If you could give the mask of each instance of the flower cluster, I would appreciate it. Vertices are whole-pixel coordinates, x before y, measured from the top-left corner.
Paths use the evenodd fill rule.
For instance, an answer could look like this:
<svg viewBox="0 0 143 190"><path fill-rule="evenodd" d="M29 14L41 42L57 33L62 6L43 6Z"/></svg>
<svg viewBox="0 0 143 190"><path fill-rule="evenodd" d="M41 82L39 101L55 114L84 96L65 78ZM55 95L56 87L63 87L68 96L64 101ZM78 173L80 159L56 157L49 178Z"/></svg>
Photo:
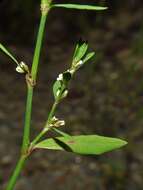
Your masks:
<svg viewBox="0 0 143 190"><path fill-rule="evenodd" d="M64 120L60 120L54 116L51 120L49 126L52 127L60 127L65 125L65 121Z"/></svg>
<svg viewBox="0 0 143 190"><path fill-rule="evenodd" d="M83 41L79 41L77 45L76 46L74 54L73 59L71 66L68 70L64 72L59 74L56 81L53 86L53 93L56 101L59 101L66 97L68 93L68 86L71 79L74 73L89 60L93 57L95 53L93 52L88 53L88 46L87 42Z"/></svg>
<svg viewBox="0 0 143 190"><path fill-rule="evenodd" d="M29 73L29 69L27 65L22 61L17 65L16 70L18 73Z"/></svg>

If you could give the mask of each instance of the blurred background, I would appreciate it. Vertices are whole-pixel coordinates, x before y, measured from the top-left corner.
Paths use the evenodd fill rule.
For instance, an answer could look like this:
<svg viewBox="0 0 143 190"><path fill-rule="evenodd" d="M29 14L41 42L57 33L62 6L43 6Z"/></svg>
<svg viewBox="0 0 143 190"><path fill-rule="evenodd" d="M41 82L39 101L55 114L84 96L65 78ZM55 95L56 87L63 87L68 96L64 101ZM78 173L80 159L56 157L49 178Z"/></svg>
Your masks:
<svg viewBox="0 0 143 190"><path fill-rule="evenodd" d="M63 130L72 134L96 134L124 138L130 143L124 148L101 156L82 156L69 153L46 151L43 150L35 152L27 163L19 180L15 189L18 190L45 190L49 189L58 190L96 190L143 190L143 4L142 0L128 0L122 1L116 0L112 1L108 0L92 0L92 2L87 0L76 0L77 3L84 3L109 6L108 11L97 12L81 11L62 9L53 9L48 17L45 39L41 59L37 84L35 91L32 125L33 126L32 137L39 132L46 120L48 113L53 102L52 87L54 81L59 73L69 68L71 61L75 44L80 37L88 41L90 48L96 52L96 57L93 61L82 68L75 76L71 84L69 96L59 107L57 114L58 117L66 120L66 126ZM22 136L26 94L25 77L15 72L15 65L4 55L0 52L0 189L3 189L14 166L18 158L20 152L21 140ZM0 42L7 46L10 51L14 53L19 60L24 60L30 67L31 63L40 16L39 7L40 1L28 0L15 0L11 1L7 0L0 0ZM57 0L58 3L67 2L76 2L73 0Z"/></svg>

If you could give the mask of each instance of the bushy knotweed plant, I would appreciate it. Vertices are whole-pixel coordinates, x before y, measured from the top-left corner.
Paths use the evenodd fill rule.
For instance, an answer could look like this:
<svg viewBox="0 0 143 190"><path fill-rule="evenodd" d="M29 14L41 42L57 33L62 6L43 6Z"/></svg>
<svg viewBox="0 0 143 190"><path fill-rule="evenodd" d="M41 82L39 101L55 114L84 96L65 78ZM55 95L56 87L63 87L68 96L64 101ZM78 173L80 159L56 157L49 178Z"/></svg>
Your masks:
<svg viewBox="0 0 143 190"><path fill-rule="evenodd" d="M24 127L23 138L21 149L21 154L16 166L11 176L7 186L6 190L13 190L15 186L18 177L26 161L35 149L48 149L66 151L73 152L77 154L92 155L99 155L104 153L121 147L127 144L127 142L123 140L115 138L107 137L96 135L85 135L73 136L64 132L59 128L65 125L65 121L57 118L55 114L57 108L63 99L67 97L70 83L72 79L75 74L81 67L92 59L95 55L95 53L89 51L87 42L80 40L76 45L72 61L70 68L65 71L58 76L53 86L53 90L54 102L45 125L39 133L32 141L30 137L31 125L32 101L33 97L33 92L36 82L40 56L43 37L47 16L50 10L54 8L62 8L84 10L89 10L98 11L108 9L105 7L95 6L90 5L70 4L55 4L53 1L55 0L41 0L41 17L38 35L31 69L29 67L25 62L19 61L9 52L5 46L0 43L0 48L6 55L10 57L12 61L16 64L16 71L21 74L25 75L27 88L27 96ZM55 137L51 137L45 140L41 140L50 130L54 130L59 136Z"/></svg>

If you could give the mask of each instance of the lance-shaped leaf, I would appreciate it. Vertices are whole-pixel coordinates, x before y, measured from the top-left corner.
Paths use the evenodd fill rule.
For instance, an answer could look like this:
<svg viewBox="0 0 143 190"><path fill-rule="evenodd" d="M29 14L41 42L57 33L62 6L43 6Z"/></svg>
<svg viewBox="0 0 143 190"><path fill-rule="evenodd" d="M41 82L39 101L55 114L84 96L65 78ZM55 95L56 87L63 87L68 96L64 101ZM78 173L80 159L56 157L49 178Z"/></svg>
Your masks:
<svg viewBox="0 0 143 190"><path fill-rule="evenodd" d="M77 52L79 48L79 47L80 46L78 42L77 45L76 45L73 57L73 61L74 60L77 54Z"/></svg>
<svg viewBox="0 0 143 190"><path fill-rule="evenodd" d="M88 61L95 55L95 52L91 52L87 54L83 60L83 64L84 63Z"/></svg>
<svg viewBox="0 0 143 190"><path fill-rule="evenodd" d="M106 10L107 8L108 7L97 6L91 5L87 5L73 4L53 4L52 7L58 7L72 9L88 10L98 11L102 10Z"/></svg>
<svg viewBox="0 0 143 190"><path fill-rule="evenodd" d="M85 42L81 44L79 44L77 45L75 51L73 59L74 62L76 62L80 61L82 57L86 54L88 48L88 44Z"/></svg>
<svg viewBox="0 0 143 190"><path fill-rule="evenodd" d="M127 142L123 140L115 138L101 136L95 135L81 135L79 136L68 136L52 138L45 140L39 143L34 147L37 148L45 149L58 150L63 150L72 152L80 154L87 154L87 155L91 154L95 155L99 155L103 153L111 151L115 149L117 149L127 144Z"/></svg>
<svg viewBox="0 0 143 190"><path fill-rule="evenodd" d="M16 59L4 46L0 43L0 48L2 52L3 50L3 54L4 53L8 56L18 65L18 61Z"/></svg>

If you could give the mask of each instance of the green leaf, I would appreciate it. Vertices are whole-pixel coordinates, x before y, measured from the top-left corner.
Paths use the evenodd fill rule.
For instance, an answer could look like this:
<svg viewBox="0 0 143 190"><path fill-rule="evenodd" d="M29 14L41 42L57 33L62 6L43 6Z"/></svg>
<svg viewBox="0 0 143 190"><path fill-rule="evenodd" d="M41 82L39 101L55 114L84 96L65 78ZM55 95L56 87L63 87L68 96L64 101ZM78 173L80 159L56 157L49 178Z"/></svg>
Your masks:
<svg viewBox="0 0 143 190"><path fill-rule="evenodd" d="M3 52L4 53L8 56L17 64L18 64L18 62L14 56L0 43L0 48Z"/></svg>
<svg viewBox="0 0 143 190"><path fill-rule="evenodd" d="M95 52L90 52L90 54L89 52L83 60L83 64L84 63L88 61L95 55Z"/></svg>
<svg viewBox="0 0 143 190"><path fill-rule="evenodd" d="M56 100L58 96L57 94L58 90L61 90L62 86L61 82L60 81L56 81L53 86L53 93Z"/></svg>
<svg viewBox="0 0 143 190"><path fill-rule="evenodd" d="M79 48L79 43L76 44L78 45L76 45L73 57L73 61L75 59L77 52Z"/></svg>
<svg viewBox="0 0 143 190"><path fill-rule="evenodd" d="M53 4L52 7L59 7L71 9L75 9L86 10L95 10L93 11L97 10L95 11L106 10L107 8L108 7L97 6L91 5L87 5L73 4Z"/></svg>
<svg viewBox="0 0 143 190"><path fill-rule="evenodd" d="M55 99L56 100L60 100L66 97L68 93L66 85L67 81L60 81L58 80L54 83L53 88L53 92Z"/></svg>
<svg viewBox="0 0 143 190"><path fill-rule="evenodd" d="M82 45L77 48L74 56L74 60L72 61L76 62L79 62L81 59L86 53L88 48L88 45L85 41Z"/></svg>
<svg viewBox="0 0 143 190"><path fill-rule="evenodd" d="M39 143L34 147L37 148L47 149L56 150L64 150L80 154L88 154L99 155L103 153L108 152L121 147L127 144L127 142L120 139L107 137L95 135L82 135L80 136L68 136L52 138L45 140Z"/></svg>

